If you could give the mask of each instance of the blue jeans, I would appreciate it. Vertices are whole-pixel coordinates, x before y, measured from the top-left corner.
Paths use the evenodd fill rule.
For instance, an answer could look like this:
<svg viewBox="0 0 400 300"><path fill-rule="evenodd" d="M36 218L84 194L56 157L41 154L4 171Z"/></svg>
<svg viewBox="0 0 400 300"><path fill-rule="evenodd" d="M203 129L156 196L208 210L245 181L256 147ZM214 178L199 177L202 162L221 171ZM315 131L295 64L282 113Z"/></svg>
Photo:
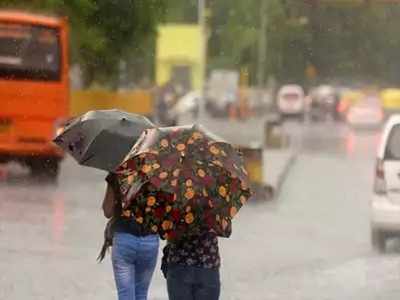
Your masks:
<svg viewBox="0 0 400 300"><path fill-rule="evenodd" d="M159 241L158 235L150 235L141 237L126 233L115 232L113 240L112 253L112 262L117 290L119 300L146 300L151 279L156 265L158 253Z"/></svg>
<svg viewBox="0 0 400 300"><path fill-rule="evenodd" d="M219 269L210 269L174 264L172 264L167 266L167 284L169 300L218 300L220 293L220 278Z"/></svg>

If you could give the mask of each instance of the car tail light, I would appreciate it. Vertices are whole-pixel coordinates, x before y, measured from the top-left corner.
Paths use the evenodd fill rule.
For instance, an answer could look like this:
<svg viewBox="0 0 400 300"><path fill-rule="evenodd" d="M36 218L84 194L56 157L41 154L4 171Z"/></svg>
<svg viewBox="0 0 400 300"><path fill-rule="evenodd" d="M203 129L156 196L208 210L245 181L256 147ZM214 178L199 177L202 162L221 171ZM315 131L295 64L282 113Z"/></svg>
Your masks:
<svg viewBox="0 0 400 300"><path fill-rule="evenodd" d="M377 194L386 194L386 185L384 167L384 161L379 159L378 159L376 164L375 175L374 188L374 192Z"/></svg>

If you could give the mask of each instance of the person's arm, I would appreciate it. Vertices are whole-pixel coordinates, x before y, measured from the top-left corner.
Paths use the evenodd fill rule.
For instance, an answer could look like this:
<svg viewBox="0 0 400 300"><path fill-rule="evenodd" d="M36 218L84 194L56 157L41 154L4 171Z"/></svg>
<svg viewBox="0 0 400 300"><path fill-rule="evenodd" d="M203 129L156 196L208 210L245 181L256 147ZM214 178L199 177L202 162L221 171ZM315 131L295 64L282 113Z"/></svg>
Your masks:
<svg viewBox="0 0 400 300"><path fill-rule="evenodd" d="M107 184L107 187L105 195L102 206L103 211L104 215L106 218L110 218L113 217L114 214L115 198L114 192L110 184Z"/></svg>

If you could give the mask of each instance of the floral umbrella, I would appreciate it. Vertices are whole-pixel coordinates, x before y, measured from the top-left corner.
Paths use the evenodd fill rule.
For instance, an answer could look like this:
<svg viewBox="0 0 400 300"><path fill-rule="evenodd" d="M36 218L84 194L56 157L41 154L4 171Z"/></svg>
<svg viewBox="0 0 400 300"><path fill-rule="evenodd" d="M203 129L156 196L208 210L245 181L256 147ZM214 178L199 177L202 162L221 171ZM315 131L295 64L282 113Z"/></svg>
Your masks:
<svg viewBox="0 0 400 300"><path fill-rule="evenodd" d="M128 217L133 215L138 223L144 224L147 228L167 239L175 239L185 235L195 234L202 230L207 229L215 232L220 236L228 237L231 233L231 221L238 211L251 195L248 185L248 178L240 153L229 144L216 141L198 126L183 126L179 127L157 128L146 130L123 162L116 171L120 181L123 200L124 215Z"/></svg>

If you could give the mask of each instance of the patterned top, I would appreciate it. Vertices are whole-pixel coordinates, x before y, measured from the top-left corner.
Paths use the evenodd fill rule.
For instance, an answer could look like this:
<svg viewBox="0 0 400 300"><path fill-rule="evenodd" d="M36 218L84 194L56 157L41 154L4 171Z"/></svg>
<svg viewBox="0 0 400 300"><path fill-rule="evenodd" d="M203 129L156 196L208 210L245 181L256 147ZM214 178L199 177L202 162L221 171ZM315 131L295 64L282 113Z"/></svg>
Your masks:
<svg viewBox="0 0 400 300"><path fill-rule="evenodd" d="M169 264L178 264L206 268L219 268L221 261L219 253L218 239L215 233L205 232L199 236L195 236L174 242L169 242L164 249L164 254L163 261Z"/></svg>

